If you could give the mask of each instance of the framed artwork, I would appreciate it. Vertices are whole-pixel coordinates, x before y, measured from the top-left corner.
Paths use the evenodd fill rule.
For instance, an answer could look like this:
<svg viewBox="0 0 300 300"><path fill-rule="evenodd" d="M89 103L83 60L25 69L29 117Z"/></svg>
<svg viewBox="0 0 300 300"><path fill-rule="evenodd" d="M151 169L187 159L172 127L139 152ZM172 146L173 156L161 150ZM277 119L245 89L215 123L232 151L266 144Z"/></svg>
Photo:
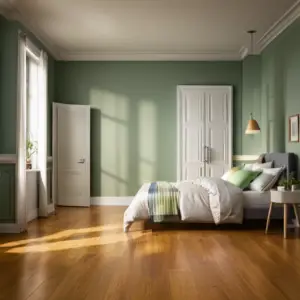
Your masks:
<svg viewBox="0 0 300 300"><path fill-rule="evenodd" d="M299 115L294 115L289 117L289 141L292 142L299 142Z"/></svg>

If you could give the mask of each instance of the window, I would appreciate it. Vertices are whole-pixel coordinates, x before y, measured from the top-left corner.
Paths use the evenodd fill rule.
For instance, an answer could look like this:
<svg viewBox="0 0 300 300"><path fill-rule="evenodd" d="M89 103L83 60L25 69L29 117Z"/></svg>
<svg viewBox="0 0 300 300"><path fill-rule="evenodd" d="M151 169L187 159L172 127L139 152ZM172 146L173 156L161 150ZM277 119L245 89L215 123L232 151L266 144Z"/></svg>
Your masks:
<svg viewBox="0 0 300 300"><path fill-rule="evenodd" d="M26 114L26 152L27 168L30 169L30 168L35 169L37 168L37 160L38 138L38 121L39 117L38 115L39 111L39 107L38 94L39 94L38 87L38 70L39 66L35 59L33 59L30 55L26 54L26 68L27 76L26 89L27 93Z"/></svg>

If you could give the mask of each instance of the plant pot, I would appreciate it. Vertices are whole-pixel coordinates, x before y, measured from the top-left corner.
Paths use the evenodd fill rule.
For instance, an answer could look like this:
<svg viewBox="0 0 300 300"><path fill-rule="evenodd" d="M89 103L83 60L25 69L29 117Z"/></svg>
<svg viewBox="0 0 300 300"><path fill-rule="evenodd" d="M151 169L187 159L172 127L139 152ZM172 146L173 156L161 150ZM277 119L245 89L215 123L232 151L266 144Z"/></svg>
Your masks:
<svg viewBox="0 0 300 300"><path fill-rule="evenodd" d="M26 169L28 170L32 169L32 165L30 161L27 161L26 164Z"/></svg>
<svg viewBox="0 0 300 300"><path fill-rule="evenodd" d="M291 186L291 190L294 191L299 190L300 186L299 184L295 184Z"/></svg>

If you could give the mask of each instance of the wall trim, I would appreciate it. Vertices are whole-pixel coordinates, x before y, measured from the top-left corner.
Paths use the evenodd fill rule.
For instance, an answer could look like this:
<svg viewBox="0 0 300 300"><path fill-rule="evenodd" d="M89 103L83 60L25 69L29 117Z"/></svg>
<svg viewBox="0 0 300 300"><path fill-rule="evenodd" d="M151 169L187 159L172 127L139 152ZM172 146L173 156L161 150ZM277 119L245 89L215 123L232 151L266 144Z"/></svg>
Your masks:
<svg viewBox="0 0 300 300"><path fill-rule="evenodd" d="M30 18L30 16L26 15L19 6L19 1L12 1L9 0L5 1L0 1L0 12L3 16L9 20L14 20L18 21L26 27L43 45L47 50L55 59L59 59L59 55L60 49L53 43L45 32L41 30L41 28L35 23L34 18Z"/></svg>
<svg viewBox="0 0 300 300"><path fill-rule="evenodd" d="M21 228L18 224L14 223L0 223L0 233L18 233L22 232Z"/></svg>
<svg viewBox="0 0 300 300"><path fill-rule="evenodd" d="M287 28L297 19L300 17L300 0L299 0L294 4L292 5L290 9L285 12L271 27L262 37L258 42L259 47L261 52L263 50L275 39Z"/></svg>
<svg viewBox="0 0 300 300"><path fill-rule="evenodd" d="M176 53L172 52L168 53L152 52L138 52L134 51L117 53L111 52L89 52L81 51L83 52L64 51L52 42L49 36L42 30L37 25L34 20L24 13L19 6L17 1L8 1L0 3L0 12L7 18L13 20L17 20L30 30L41 42L46 47L49 52L56 60L73 61L83 60L86 61L155 61L153 60L163 61L167 60L172 61L232 61L244 59L248 53L248 48L244 44L239 51L211 51L191 53ZM300 16L300 0L299 0L294 4L267 30L258 42L259 49L259 53L264 49L279 35Z"/></svg>
<svg viewBox="0 0 300 300"><path fill-rule="evenodd" d="M240 59L243 60L248 56L249 52L249 48L244 46L242 47L241 48L239 52L240 54Z"/></svg>
<svg viewBox="0 0 300 300"><path fill-rule="evenodd" d="M0 164L16 164L17 162L17 155L15 154L0 154Z"/></svg>
<svg viewBox="0 0 300 300"><path fill-rule="evenodd" d="M26 215L27 221L28 222L30 222L38 218L38 208L34 209L33 209L29 211L27 211L27 217Z"/></svg>
<svg viewBox="0 0 300 300"><path fill-rule="evenodd" d="M240 52L235 50L231 51L218 51L196 52L139 52L135 51L121 52L101 52L97 51L93 52L84 52L86 51L78 52L60 52L59 59L66 61L238 61L241 59Z"/></svg>
<svg viewBox="0 0 300 300"><path fill-rule="evenodd" d="M259 157L261 155L234 155L233 157L233 161L256 161Z"/></svg>
<svg viewBox="0 0 300 300"><path fill-rule="evenodd" d="M135 196L122 196L118 197L91 197L91 205L96 206L129 206L132 201L134 197Z"/></svg>

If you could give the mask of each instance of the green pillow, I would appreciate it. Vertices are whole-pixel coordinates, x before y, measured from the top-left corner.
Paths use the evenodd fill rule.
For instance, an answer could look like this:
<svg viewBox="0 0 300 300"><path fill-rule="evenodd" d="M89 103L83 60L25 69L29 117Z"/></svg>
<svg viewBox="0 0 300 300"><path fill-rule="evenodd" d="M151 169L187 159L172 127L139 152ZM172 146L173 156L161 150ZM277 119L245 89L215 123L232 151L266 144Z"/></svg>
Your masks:
<svg viewBox="0 0 300 300"><path fill-rule="evenodd" d="M243 189L247 188L250 184L261 172L262 171L252 171L241 169L243 170L239 170L231 174L230 175L227 181L242 189Z"/></svg>

